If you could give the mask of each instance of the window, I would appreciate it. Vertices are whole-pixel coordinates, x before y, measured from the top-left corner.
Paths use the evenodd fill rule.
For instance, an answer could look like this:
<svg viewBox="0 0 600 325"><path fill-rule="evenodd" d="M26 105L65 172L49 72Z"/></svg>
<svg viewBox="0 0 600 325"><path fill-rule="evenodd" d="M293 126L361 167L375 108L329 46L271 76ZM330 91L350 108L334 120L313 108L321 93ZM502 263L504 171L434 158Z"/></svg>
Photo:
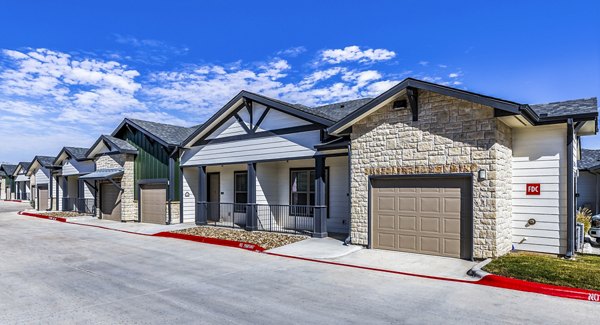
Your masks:
<svg viewBox="0 0 600 325"><path fill-rule="evenodd" d="M234 212L246 213L246 205L248 202L247 183L248 179L248 175L246 171L242 172L234 172Z"/></svg>
<svg viewBox="0 0 600 325"><path fill-rule="evenodd" d="M315 169L295 169L290 171L290 205L295 206L290 208L290 214L296 216L314 216L314 210L312 207L308 208L302 206L315 206ZM325 175L326 191L325 196L326 200L325 204L329 207L328 170L327 168Z"/></svg>

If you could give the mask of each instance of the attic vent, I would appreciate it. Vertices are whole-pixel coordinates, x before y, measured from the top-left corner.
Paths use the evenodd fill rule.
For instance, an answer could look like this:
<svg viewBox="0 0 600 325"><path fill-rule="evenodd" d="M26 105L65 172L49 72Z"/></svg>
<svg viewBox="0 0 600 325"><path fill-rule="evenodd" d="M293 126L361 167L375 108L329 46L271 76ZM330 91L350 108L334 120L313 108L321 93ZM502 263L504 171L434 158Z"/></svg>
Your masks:
<svg viewBox="0 0 600 325"><path fill-rule="evenodd" d="M340 108L344 108L345 106L346 105L342 104L341 103Z"/></svg>
<svg viewBox="0 0 600 325"><path fill-rule="evenodd" d="M397 110L403 109L407 108L407 100L405 99L401 100L398 100L393 102L393 104L392 109Z"/></svg>
<svg viewBox="0 0 600 325"><path fill-rule="evenodd" d="M542 113L538 115L541 117L547 117L548 115L548 113Z"/></svg>

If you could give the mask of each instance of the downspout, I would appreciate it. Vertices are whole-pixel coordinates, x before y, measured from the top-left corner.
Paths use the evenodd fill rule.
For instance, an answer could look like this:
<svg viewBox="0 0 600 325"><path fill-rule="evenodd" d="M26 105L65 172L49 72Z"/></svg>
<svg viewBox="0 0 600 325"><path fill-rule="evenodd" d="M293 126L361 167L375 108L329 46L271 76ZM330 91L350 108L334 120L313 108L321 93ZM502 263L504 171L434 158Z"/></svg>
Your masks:
<svg viewBox="0 0 600 325"><path fill-rule="evenodd" d="M348 205L350 213L349 212L350 217L348 221L348 229L349 231L348 236L344 241L344 245L348 245L352 242L351 233L351 229L352 215L351 211L352 207L351 192L351 186L352 178L351 180L352 175L351 168L351 159L352 155L351 148L351 139L350 142L347 147L348 147L348 196Z"/></svg>
<svg viewBox="0 0 600 325"><path fill-rule="evenodd" d="M168 188L168 209L167 224L172 224L172 201L174 198L174 189L175 167L175 162L173 157L178 151L177 145L173 150L169 156L169 164L168 169L169 167Z"/></svg>
<svg viewBox="0 0 600 325"><path fill-rule="evenodd" d="M567 248L565 256L567 258L571 258L574 256L575 246L575 231L574 198L574 174L573 170L574 166L573 155L573 144L574 138L573 119L569 118L567 121Z"/></svg>

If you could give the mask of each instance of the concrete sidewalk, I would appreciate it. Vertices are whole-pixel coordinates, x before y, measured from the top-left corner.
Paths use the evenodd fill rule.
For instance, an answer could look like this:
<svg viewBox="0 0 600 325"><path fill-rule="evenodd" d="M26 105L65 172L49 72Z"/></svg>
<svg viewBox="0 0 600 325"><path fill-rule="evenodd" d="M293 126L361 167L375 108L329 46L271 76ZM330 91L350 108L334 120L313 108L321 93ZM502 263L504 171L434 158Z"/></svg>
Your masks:
<svg viewBox="0 0 600 325"><path fill-rule="evenodd" d="M321 239L313 238L266 251L270 253L298 257L322 260L339 263L406 273L462 280L475 281L479 279L466 274L477 262L463 260L455 258L451 258L418 254L372 249L365 249L361 246L349 245L343 245L343 242L332 238L325 238Z"/></svg>
<svg viewBox="0 0 600 325"><path fill-rule="evenodd" d="M72 217L66 218L68 223L93 226L106 228L115 230L131 232L150 235L163 232L178 230L196 227L196 226L193 222L189 223L177 223L169 225L163 225L146 223L130 222L123 222L99 219L97 217L89 216L80 216L76 217ZM24 211L31 213L39 213L39 211L30 209Z"/></svg>

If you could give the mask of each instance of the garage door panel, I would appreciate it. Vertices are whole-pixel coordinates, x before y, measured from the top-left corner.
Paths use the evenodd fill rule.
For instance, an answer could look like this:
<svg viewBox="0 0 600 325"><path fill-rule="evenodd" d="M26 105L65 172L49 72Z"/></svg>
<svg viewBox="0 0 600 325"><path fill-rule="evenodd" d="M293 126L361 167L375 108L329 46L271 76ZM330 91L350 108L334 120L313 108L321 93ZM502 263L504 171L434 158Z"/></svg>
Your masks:
<svg viewBox="0 0 600 325"><path fill-rule="evenodd" d="M420 211L423 212L434 212L439 213L441 210L441 203L440 198L436 197L421 197L420 200L421 207Z"/></svg>
<svg viewBox="0 0 600 325"><path fill-rule="evenodd" d="M401 234L399 235L398 236L398 246L393 249L395 250L399 250L412 252L416 252L417 250L417 243L418 239L416 235L413 235Z"/></svg>
<svg viewBox="0 0 600 325"><path fill-rule="evenodd" d="M167 189L166 184L162 183L157 184L145 184L140 187L140 217L141 221L146 223L165 224L166 222L166 197Z"/></svg>
<svg viewBox="0 0 600 325"><path fill-rule="evenodd" d="M417 218L414 216L400 216L398 217L399 221L399 230L406 231L416 231L417 229Z"/></svg>
<svg viewBox="0 0 600 325"><path fill-rule="evenodd" d="M470 180L466 178L431 179L405 178L374 180L371 194L373 247L401 251L455 257L461 257L461 244L468 243L461 241L461 233L463 229L462 221L468 212L468 208L461 207L469 201L461 199L463 194L472 200L469 188Z"/></svg>
<svg viewBox="0 0 600 325"><path fill-rule="evenodd" d="M441 250L441 239L438 237L428 237L422 236L418 239L420 239L420 252L434 254L439 254Z"/></svg>
<svg viewBox="0 0 600 325"><path fill-rule="evenodd" d="M390 250L396 249L397 246L396 241L396 234L392 233L380 232L379 231L377 239L378 244L381 248L388 249L392 249Z"/></svg>
<svg viewBox="0 0 600 325"><path fill-rule="evenodd" d="M460 235L460 219L451 219L445 218L443 222L443 234L446 235Z"/></svg>
<svg viewBox="0 0 600 325"><path fill-rule="evenodd" d="M396 216L394 215L381 215L381 214L377 217L379 218L378 223L378 229L383 230L396 230L395 221L396 223Z"/></svg>
<svg viewBox="0 0 600 325"><path fill-rule="evenodd" d="M416 212L417 210L417 200L416 198L408 197L399 197L398 199L399 205L399 209L398 207L399 212Z"/></svg>
<svg viewBox="0 0 600 325"><path fill-rule="evenodd" d="M102 218L108 220L121 221L121 191L115 186L111 183L105 183L101 185L101 210Z"/></svg>
<svg viewBox="0 0 600 325"><path fill-rule="evenodd" d="M378 210L381 211L395 211L396 209L395 203L396 199L394 196L383 196L378 198L379 202L378 203Z"/></svg>
<svg viewBox="0 0 600 325"><path fill-rule="evenodd" d="M421 217L420 220L420 231L423 232L428 232L439 233L440 231L440 218L434 217Z"/></svg>
<svg viewBox="0 0 600 325"><path fill-rule="evenodd" d="M452 239L446 238L443 240L443 244L444 248L443 251L444 255L460 255L460 239Z"/></svg>

